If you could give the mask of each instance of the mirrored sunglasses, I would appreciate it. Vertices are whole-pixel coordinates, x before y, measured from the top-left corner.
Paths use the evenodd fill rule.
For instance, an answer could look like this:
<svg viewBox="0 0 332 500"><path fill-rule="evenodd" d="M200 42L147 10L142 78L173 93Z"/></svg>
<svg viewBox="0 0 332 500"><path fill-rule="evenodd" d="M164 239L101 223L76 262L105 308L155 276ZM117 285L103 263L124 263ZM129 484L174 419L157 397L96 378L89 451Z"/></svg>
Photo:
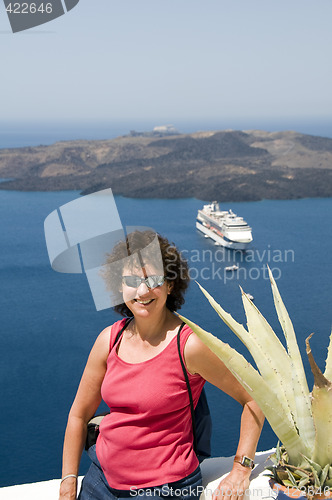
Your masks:
<svg viewBox="0 0 332 500"><path fill-rule="evenodd" d="M154 275L143 278L138 276L132 275L128 276L124 276L122 277L122 281L126 286L134 288L138 288L139 287L141 283L145 283L148 288L151 289L161 286L165 281L165 277L163 276L158 276Z"/></svg>

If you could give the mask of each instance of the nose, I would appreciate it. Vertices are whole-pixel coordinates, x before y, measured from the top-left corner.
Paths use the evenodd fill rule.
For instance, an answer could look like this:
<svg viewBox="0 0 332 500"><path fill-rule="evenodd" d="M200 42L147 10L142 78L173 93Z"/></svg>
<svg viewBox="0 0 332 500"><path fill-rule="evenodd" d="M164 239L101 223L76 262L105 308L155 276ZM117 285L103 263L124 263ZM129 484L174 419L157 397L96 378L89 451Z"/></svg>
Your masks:
<svg viewBox="0 0 332 500"><path fill-rule="evenodd" d="M147 294L149 292L149 288L147 286L145 282L141 282L141 283L137 289L137 294L140 296Z"/></svg>

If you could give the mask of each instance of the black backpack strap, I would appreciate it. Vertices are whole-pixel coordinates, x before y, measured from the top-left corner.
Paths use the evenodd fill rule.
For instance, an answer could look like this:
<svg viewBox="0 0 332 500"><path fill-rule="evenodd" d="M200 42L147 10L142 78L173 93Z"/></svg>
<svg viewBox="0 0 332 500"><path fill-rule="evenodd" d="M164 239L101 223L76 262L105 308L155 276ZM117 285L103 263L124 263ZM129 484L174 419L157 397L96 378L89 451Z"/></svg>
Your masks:
<svg viewBox="0 0 332 500"><path fill-rule="evenodd" d="M109 414L110 411L96 415L88 422L87 429L87 435L85 445L85 450L87 450L92 461L94 461L95 452L92 446L96 444L97 438L99 434L99 426L103 417ZM119 331L113 344L110 348L110 352L114 347L121 336L123 332L127 327L130 322L133 318L126 318L125 324L120 331Z"/></svg>
<svg viewBox="0 0 332 500"><path fill-rule="evenodd" d="M181 352L180 341L180 333L182 329L185 325L184 321L180 327L177 336L177 342L178 352L184 376L186 383L189 396L191 415L192 419L193 439L193 445L195 453L197 454L197 442L196 433L195 416L193 400L191 389L187 372Z"/></svg>
<svg viewBox="0 0 332 500"><path fill-rule="evenodd" d="M121 336L123 332L127 327L131 321L132 321L133 317L129 318L126 318L126 320L124 326L122 328L118 333L113 344L110 349L110 351L112 350L118 341Z"/></svg>

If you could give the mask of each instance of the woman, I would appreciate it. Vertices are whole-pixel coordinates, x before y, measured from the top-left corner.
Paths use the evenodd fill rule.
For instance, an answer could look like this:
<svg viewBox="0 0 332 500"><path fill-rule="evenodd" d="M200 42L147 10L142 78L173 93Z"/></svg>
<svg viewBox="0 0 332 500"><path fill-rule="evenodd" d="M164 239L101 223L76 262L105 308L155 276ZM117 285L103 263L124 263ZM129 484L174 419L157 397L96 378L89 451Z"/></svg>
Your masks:
<svg viewBox="0 0 332 500"><path fill-rule="evenodd" d="M191 417L187 389L177 351L176 336L181 327L180 346L185 362L195 405L206 380L212 383L238 401L243 407L239 442L232 470L220 484L213 500L227 496L235 500L240 497L248 486L251 467L264 418L260 409L225 366L199 339L174 313L184 302L183 295L189 283L188 267L178 251L164 238L149 231L137 232L128 235L126 243L119 243L109 257L104 277L110 288L121 290L124 303L114 308L123 315L132 318L129 323L124 319L103 330L93 346L69 415L64 442L62 479L59 500L76 499L78 469L86 437L87 423L94 414L103 398L112 411L103 419L96 447L96 456L82 484L79 500L103 500L139 496L170 497L173 489L177 498L196 500L200 494L201 476L198 460L193 450ZM117 335L126 324L122 334L114 346ZM159 254L155 251L157 240Z"/></svg>

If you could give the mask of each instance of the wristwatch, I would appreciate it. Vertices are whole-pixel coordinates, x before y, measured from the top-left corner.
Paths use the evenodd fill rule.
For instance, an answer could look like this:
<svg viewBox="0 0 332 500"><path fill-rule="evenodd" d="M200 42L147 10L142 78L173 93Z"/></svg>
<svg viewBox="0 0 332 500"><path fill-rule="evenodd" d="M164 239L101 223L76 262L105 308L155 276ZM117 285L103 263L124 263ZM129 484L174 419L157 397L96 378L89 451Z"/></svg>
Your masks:
<svg viewBox="0 0 332 500"><path fill-rule="evenodd" d="M237 462L241 464L242 466L247 467L253 469L255 466L254 461L250 458L244 455L243 456L237 455L234 458L234 462Z"/></svg>

